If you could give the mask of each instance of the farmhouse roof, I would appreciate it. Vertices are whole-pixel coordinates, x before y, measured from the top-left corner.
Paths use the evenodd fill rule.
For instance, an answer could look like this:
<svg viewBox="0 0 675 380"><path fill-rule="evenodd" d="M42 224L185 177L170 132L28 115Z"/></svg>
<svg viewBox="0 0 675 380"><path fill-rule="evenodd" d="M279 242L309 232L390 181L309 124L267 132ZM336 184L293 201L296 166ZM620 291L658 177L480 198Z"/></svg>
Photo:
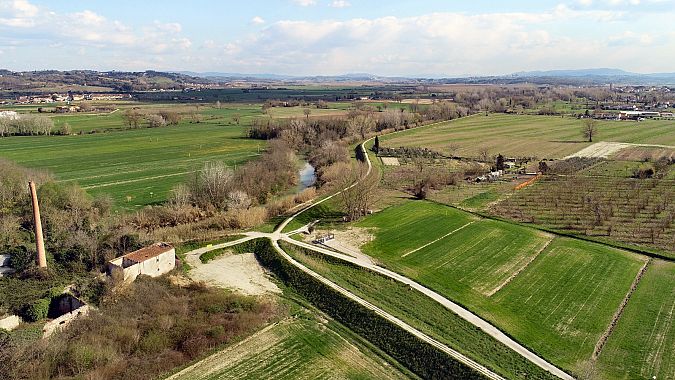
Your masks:
<svg viewBox="0 0 675 380"><path fill-rule="evenodd" d="M167 243L155 243L155 244L145 247L127 254L122 257L132 261L139 263L160 255L164 253L168 252L173 249L173 246Z"/></svg>

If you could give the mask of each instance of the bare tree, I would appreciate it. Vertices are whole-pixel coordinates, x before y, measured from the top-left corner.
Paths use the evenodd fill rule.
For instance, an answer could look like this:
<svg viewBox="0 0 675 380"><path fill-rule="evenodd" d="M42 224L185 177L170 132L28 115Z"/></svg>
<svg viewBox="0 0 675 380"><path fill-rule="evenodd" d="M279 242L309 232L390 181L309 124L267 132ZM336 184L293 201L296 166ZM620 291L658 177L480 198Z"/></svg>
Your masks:
<svg viewBox="0 0 675 380"><path fill-rule="evenodd" d="M596 120L591 118L586 118L588 119L584 119L584 124L582 132L583 132L584 137L588 139L588 142L592 142L594 137L596 136L598 131L597 122Z"/></svg>
<svg viewBox="0 0 675 380"><path fill-rule="evenodd" d="M368 210L373 202L379 179L377 176L372 173L366 177L367 167L365 164L354 164L349 171L345 171L338 182L340 187L345 189L340 194L339 199L343 209L347 215L348 220L355 220L367 214Z"/></svg>
<svg viewBox="0 0 675 380"><path fill-rule="evenodd" d="M232 120L233 120L235 124L239 125L240 124L241 116L239 113L234 113L232 116Z"/></svg>
<svg viewBox="0 0 675 380"><path fill-rule="evenodd" d="M126 124L130 127L137 128L139 124L143 117L143 114L138 110L134 109L130 109L126 111L125 111L122 116Z"/></svg>
<svg viewBox="0 0 675 380"><path fill-rule="evenodd" d="M311 109L307 108L305 108L304 107L303 112L307 119L308 119L310 114L311 114Z"/></svg>
<svg viewBox="0 0 675 380"><path fill-rule="evenodd" d="M216 101L215 106L215 108L220 109L221 109L222 106L220 101L218 101L220 100Z"/></svg>

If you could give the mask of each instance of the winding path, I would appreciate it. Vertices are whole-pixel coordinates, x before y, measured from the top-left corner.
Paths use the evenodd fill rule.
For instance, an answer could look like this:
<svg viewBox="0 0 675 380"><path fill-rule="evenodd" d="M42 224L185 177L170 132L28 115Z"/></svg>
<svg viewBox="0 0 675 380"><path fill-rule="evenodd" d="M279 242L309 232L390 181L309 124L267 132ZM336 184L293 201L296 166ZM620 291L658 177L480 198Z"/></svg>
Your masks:
<svg viewBox="0 0 675 380"><path fill-rule="evenodd" d="M518 353L536 365L562 379L573 380L574 378L568 374L516 342L490 323L457 304L428 288L404 276L376 265L371 262L348 255L294 240L289 237L303 228L287 233L282 232L287 225L300 214L313 207L324 202L357 185L358 181L344 189L308 205L286 219L272 233L254 232L244 232L245 237L237 240L191 251L186 254L189 262L195 260L202 254L209 251L239 244L257 238L269 238L277 252L293 265L299 269L356 302L373 311L417 337L439 349L490 379L504 379L500 375L418 330L376 306L364 300L308 268L288 255L279 245L280 240L308 249L346 261L381 274L407 285L431 298L505 345ZM363 178L369 175L372 171L372 164L364 145L373 138L366 140L359 146L365 156L368 168Z"/></svg>

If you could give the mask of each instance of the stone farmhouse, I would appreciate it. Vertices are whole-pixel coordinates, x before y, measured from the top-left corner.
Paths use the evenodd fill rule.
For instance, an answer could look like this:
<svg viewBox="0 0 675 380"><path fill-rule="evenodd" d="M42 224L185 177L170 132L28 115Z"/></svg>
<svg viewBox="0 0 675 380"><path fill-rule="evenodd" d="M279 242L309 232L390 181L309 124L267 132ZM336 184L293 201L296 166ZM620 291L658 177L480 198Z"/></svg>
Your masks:
<svg viewBox="0 0 675 380"><path fill-rule="evenodd" d="M112 275L117 272L123 276L124 282L132 282L140 275L144 275L156 277L166 273L174 269L176 264L175 251L174 247L167 243L156 243L114 259L108 262L108 275Z"/></svg>

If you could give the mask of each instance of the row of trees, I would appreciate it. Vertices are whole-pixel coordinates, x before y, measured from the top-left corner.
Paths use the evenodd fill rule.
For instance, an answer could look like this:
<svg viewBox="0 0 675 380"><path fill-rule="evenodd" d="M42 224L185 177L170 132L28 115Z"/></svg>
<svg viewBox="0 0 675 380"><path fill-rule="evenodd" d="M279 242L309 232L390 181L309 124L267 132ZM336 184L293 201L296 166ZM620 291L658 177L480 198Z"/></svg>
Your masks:
<svg viewBox="0 0 675 380"><path fill-rule="evenodd" d="M183 115L177 112L169 110L161 110L155 113L145 112L135 108L126 110L123 114L122 117L126 125L127 125L131 128L138 128L145 122L147 126L152 128L161 127L168 125L178 125L183 118Z"/></svg>
<svg viewBox="0 0 675 380"><path fill-rule="evenodd" d="M0 117L0 137L13 136L13 135L20 136L51 135L54 129L54 123L51 118L45 116L29 115L22 115L16 118Z"/></svg>

